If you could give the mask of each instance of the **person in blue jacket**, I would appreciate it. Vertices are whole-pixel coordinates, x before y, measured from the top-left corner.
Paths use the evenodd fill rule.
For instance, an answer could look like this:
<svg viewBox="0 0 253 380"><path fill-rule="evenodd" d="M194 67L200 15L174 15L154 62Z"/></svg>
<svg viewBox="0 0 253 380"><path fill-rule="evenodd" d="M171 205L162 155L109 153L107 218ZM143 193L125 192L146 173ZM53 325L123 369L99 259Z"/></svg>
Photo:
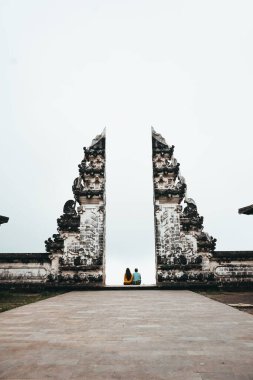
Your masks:
<svg viewBox="0 0 253 380"><path fill-rule="evenodd" d="M136 268L134 273L133 274L133 278L132 285L140 285L141 283L141 274L139 273L137 268Z"/></svg>

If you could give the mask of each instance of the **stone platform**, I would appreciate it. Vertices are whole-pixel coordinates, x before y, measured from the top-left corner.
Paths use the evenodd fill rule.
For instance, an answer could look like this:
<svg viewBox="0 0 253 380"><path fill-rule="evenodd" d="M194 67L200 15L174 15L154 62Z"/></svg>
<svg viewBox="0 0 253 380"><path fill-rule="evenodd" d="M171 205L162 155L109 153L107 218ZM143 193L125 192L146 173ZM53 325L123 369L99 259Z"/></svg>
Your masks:
<svg viewBox="0 0 253 380"><path fill-rule="evenodd" d="M0 315L0 379L7 379L126 379L147 380L151 379L192 380L253 380L253 316L189 291L151 290L143 290L128 291L112 290L110 291L81 291L71 292L5 312Z"/></svg>

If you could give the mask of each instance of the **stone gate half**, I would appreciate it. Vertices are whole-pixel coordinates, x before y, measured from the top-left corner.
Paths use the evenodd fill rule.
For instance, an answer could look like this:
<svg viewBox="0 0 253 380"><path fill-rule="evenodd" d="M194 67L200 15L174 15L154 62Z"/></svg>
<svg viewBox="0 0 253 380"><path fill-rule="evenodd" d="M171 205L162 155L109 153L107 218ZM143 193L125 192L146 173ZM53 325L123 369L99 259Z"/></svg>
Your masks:
<svg viewBox="0 0 253 380"><path fill-rule="evenodd" d="M157 285L162 286L174 283L193 283L213 280L214 275L210 270L209 261L215 248L215 244L216 240L203 231L203 217L199 216L195 202L186 196L186 190L187 188L184 177L180 175L180 165L174 156L174 145L170 146L166 143L165 139L152 128L153 181L154 187L154 207L155 229L155 237Z"/></svg>
<svg viewBox="0 0 253 380"><path fill-rule="evenodd" d="M50 276L51 282L56 282L95 285L105 285L105 142L106 144L105 132L95 138L89 148L84 148L84 157L79 166L79 175L74 181L72 188L75 200L70 200L66 202L63 210L63 215L57 220L58 226L58 234L53 235L53 239L49 238L46 242L46 249L51 259L52 265L52 270Z"/></svg>

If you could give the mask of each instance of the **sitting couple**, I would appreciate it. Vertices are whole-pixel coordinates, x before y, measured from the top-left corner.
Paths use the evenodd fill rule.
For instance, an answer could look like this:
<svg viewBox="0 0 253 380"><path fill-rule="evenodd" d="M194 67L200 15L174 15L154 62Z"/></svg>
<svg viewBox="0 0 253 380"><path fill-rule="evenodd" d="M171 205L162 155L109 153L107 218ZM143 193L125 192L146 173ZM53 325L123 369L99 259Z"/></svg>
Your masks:
<svg viewBox="0 0 253 380"><path fill-rule="evenodd" d="M141 283L141 276L139 272L138 274L138 269L136 268L134 273L132 275L129 268L127 268L124 277L124 285L140 285Z"/></svg>

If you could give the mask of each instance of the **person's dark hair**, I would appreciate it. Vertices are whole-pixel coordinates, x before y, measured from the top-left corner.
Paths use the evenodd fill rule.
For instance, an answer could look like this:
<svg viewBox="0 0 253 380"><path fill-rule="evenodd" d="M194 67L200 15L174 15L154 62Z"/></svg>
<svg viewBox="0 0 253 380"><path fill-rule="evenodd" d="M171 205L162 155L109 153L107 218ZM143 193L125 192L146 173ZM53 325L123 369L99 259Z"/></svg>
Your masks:
<svg viewBox="0 0 253 380"><path fill-rule="evenodd" d="M135 268L135 272L138 272L138 270L139 269Z"/></svg>
<svg viewBox="0 0 253 380"><path fill-rule="evenodd" d="M131 279L131 272L129 268L127 268L126 271L126 277L128 281Z"/></svg>

